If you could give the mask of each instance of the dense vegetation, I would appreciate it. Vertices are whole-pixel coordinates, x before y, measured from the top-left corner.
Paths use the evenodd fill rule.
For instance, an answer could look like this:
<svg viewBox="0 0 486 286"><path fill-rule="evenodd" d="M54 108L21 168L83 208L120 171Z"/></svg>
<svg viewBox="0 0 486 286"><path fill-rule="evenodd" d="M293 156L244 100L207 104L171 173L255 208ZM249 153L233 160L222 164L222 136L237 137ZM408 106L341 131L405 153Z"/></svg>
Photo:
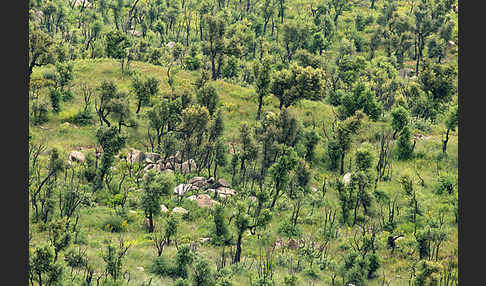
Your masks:
<svg viewBox="0 0 486 286"><path fill-rule="evenodd" d="M457 232L458 228L457 147L458 117L457 68L457 1L451 0L216 0L29 0L29 14L29 281L29 285L262 285L426 285L457 286Z"/></svg>

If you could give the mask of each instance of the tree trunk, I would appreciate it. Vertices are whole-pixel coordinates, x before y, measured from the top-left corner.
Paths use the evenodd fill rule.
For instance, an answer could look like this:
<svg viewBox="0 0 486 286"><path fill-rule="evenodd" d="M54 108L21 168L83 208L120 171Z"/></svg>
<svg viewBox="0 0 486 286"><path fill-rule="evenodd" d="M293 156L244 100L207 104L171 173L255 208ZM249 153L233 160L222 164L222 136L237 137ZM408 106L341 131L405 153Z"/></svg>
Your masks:
<svg viewBox="0 0 486 286"><path fill-rule="evenodd" d="M260 120L262 106L263 104L263 96L260 95L259 98L259 103L257 117L256 119L257 121Z"/></svg>
<svg viewBox="0 0 486 286"><path fill-rule="evenodd" d="M340 173L341 175L344 174L344 166L345 152L342 151L341 158Z"/></svg>
<svg viewBox="0 0 486 286"><path fill-rule="evenodd" d="M152 233L154 231L153 216L151 211L148 217L149 221L149 233Z"/></svg>
<svg viewBox="0 0 486 286"><path fill-rule="evenodd" d="M241 250L241 244L242 236L243 232L239 232L236 246L236 250L233 263L238 263L240 262Z"/></svg>
<svg viewBox="0 0 486 286"><path fill-rule="evenodd" d="M446 152L447 144L449 139L449 135L450 129L447 129L446 136L445 140L443 140L443 144L442 151L444 153Z"/></svg>

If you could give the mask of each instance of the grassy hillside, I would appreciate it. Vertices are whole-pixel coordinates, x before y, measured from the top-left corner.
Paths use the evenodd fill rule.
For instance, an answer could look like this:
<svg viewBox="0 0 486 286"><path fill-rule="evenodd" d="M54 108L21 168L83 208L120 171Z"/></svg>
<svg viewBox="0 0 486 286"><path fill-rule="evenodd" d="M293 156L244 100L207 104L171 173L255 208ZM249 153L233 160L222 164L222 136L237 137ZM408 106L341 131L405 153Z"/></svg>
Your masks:
<svg viewBox="0 0 486 286"><path fill-rule="evenodd" d="M130 93L130 77L121 74L119 62L111 59L75 60L72 87L75 98L63 104L60 114L49 113L49 122L39 126L29 125L29 131L35 142L43 142L50 148L58 148L66 162L68 152L97 146L96 133L98 125L80 126L65 123L66 119L80 110L83 100L80 95L80 84L86 82L90 87L97 88L103 80L113 80L121 90ZM398 196L398 204L404 206L406 202L398 179L403 175L408 175L417 180L416 172L424 180L425 186L416 185L418 201L426 212L423 217L435 217L443 198L435 193L439 173L457 174L457 133L453 133L448 146L448 156L438 164L437 159L441 152L441 141L444 130L441 125L433 125L428 133L414 128L412 134L423 134L425 138L417 140L414 159L406 161L394 160L392 177L390 181L380 183L378 188L393 197ZM131 208L128 214L128 226L122 233L126 240L134 243L128 253L124 266L130 273L131 281L146 282L152 277L152 285L171 285L171 279L157 277L147 272L156 254L150 238L143 226L145 216L141 209ZM238 129L242 122L255 122L257 103L254 89L226 82L218 79L215 84L220 100L224 121L224 142L238 141ZM369 286L383 285L383 278L391 285L408 285L409 268L413 259L412 255L414 239L410 234L411 225L404 222L399 225L399 230L407 235L396 243L400 246L392 256L386 246L386 235L379 235L376 239L378 253L382 260L382 267L378 270L379 278L369 279ZM103 261L99 254L111 240L115 242L120 235L103 230L103 224L113 213L113 209L100 200L96 206L81 209L79 223L82 230L78 242L82 248L87 248L87 255L97 270L103 268ZM191 216L183 218L179 228L178 237L179 243L195 241L208 236L213 223L208 209L201 209L185 198L181 205L191 212ZM334 118L331 106L323 101L312 101L304 100L291 109L306 128L312 128L312 121L322 122L329 127ZM250 273L255 275L257 259L259 254L258 240L253 236L245 235L242 264L232 266L235 275L232 280L235 286L249 285ZM319 189L325 176L330 181L341 176L326 167L326 145L323 141L317 145L315 165L312 170L311 185ZM146 138L147 123L143 112L149 108L145 106L137 117L138 128L125 128L128 136L126 147L148 151L149 144ZM377 153L379 145L377 136L386 122L366 121L363 130L357 138L347 159L352 158L356 148L360 146L360 142L369 142ZM131 70L154 76L161 81L161 95L170 93L167 81L166 68L141 62L132 62ZM329 256L338 258L348 251L343 242L351 240L359 228L339 227L338 237L330 243ZM440 257L457 256L457 230L448 213L446 224L450 231L441 247ZM324 270L315 277L303 271L296 273L303 285L330 285L332 272ZM176 90L193 90L193 84L200 73L181 70L175 75ZM283 218L290 215L292 209L282 206L266 228L274 235L279 237L277 231ZM310 216L310 208L306 206L302 214L302 234L314 233L315 226L309 223L319 221L319 215ZM277 250L275 254L275 275L280 281L288 272L286 257ZM201 244L198 249L199 254L209 259L214 266L221 249L207 244ZM47 240L47 234L42 224L35 224L31 229L33 245ZM332 186L326 195L327 204L339 208L337 192ZM279 112L278 100L272 96L265 104L264 111ZM45 72L53 69L52 64L34 70L32 78L39 77ZM164 249L164 256L173 257L178 250L172 245ZM231 171L228 166L219 176L231 181ZM169 206L176 206L177 200L173 197L168 202ZM323 214L325 207L319 207L314 213ZM135 97L131 95L132 109L136 107ZM162 218L156 220L156 225L161 224ZM238 194L233 200L240 200ZM336 283L341 283L337 278Z"/></svg>

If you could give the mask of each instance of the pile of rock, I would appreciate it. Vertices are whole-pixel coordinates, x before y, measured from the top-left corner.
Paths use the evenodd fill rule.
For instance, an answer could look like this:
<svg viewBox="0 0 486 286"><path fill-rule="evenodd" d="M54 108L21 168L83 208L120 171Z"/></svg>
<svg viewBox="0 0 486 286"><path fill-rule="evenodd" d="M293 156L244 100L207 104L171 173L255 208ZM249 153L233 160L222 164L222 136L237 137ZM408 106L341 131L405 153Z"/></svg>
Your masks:
<svg viewBox="0 0 486 286"><path fill-rule="evenodd" d="M165 161L160 154L151 152L144 153L144 152L132 148L128 154L127 159L129 163L138 163L145 164L144 172L153 169L160 172L167 170L176 171L180 171L183 173L188 173L196 170L197 166L194 160L192 159L182 162L182 156L179 151L173 156L169 156Z"/></svg>
<svg viewBox="0 0 486 286"><path fill-rule="evenodd" d="M186 198L192 201L195 201L199 207L211 207L215 204L218 204L218 202L212 199L210 195L215 193L219 198L225 198L236 195L236 191L233 189L231 189L229 183L223 179L219 179L217 182L213 177L207 179L203 177L197 176L188 180L186 183L180 184L174 188L174 194L182 196L186 195L189 191L192 194Z"/></svg>

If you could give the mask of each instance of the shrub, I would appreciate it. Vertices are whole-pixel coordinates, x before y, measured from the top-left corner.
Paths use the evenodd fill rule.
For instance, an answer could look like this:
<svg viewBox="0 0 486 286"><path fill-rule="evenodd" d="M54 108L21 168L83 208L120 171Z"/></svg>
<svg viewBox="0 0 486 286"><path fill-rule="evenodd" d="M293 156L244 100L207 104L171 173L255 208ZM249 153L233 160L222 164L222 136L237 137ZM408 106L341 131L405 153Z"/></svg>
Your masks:
<svg viewBox="0 0 486 286"><path fill-rule="evenodd" d="M103 230L111 232L115 232L118 233L126 230L128 224L126 220L119 216L110 216L110 217L106 219L103 223Z"/></svg>
<svg viewBox="0 0 486 286"><path fill-rule="evenodd" d="M164 256L160 256L155 258L149 268L149 271L154 274L164 277L169 276L173 276L175 271L175 267L173 263L172 263Z"/></svg>
<svg viewBox="0 0 486 286"><path fill-rule="evenodd" d="M301 236L301 232L300 228L296 225L295 226L288 220L284 220L281 224L278 229L278 233L285 236L289 238L295 237L299 237Z"/></svg>
<svg viewBox="0 0 486 286"><path fill-rule="evenodd" d="M94 124L94 119L92 115L89 111L85 110L81 111L80 111L73 116L69 121L70 122L77 125L84 126Z"/></svg>

